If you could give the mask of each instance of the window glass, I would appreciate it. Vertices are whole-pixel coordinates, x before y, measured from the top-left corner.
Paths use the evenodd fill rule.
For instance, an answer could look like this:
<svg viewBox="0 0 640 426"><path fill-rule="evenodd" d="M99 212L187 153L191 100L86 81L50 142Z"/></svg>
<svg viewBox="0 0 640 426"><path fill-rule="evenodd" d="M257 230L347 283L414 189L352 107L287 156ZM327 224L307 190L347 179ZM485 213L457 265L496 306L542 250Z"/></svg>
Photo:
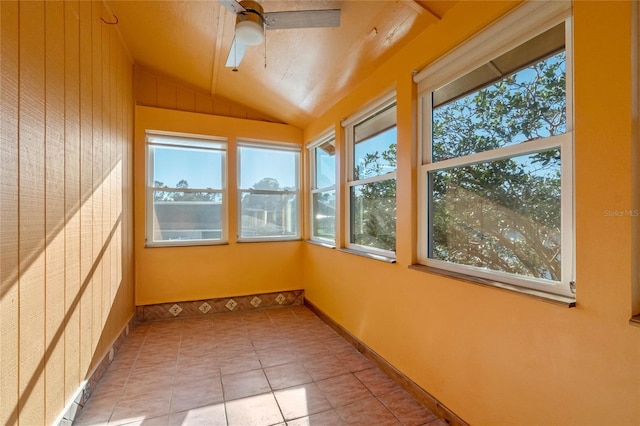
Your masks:
<svg viewBox="0 0 640 426"><path fill-rule="evenodd" d="M395 127L393 127L355 144L354 149L354 179L364 179L385 174L394 172L396 168L396 148L397 132Z"/></svg>
<svg viewBox="0 0 640 426"><path fill-rule="evenodd" d="M315 188L324 188L332 186L335 184L335 141L333 140L328 141L315 148L315 165L316 177Z"/></svg>
<svg viewBox="0 0 640 426"><path fill-rule="evenodd" d="M265 240L294 239L299 237L299 201L298 186L299 150L272 145L268 145L264 147L246 146L240 145L238 149L240 185L239 192L239 240L250 240L254 239Z"/></svg>
<svg viewBox="0 0 640 426"><path fill-rule="evenodd" d="M396 142L397 138L396 125L396 107L394 103L353 126L353 180L359 180L394 172L396 167Z"/></svg>
<svg viewBox="0 0 640 426"><path fill-rule="evenodd" d="M463 156L561 134L566 132L566 104L565 55L563 51L521 70L486 87L433 109L432 162Z"/></svg>
<svg viewBox="0 0 640 426"><path fill-rule="evenodd" d="M239 184L240 188L272 189L297 188L297 183L298 157L299 153L286 150L263 148L258 148L251 146L240 146L239 151L241 164L240 165L240 179Z"/></svg>
<svg viewBox="0 0 640 426"><path fill-rule="evenodd" d="M336 198L336 193L334 189L321 192L313 193L312 196L313 222L313 236L324 239L333 240L335 239L335 220Z"/></svg>
<svg viewBox="0 0 640 426"><path fill-rule="evenodd" d="M222 176L221 172L224 152L218 151L186 147L154 146L154 187L177 187L203 188L222 189Z"/></svg>
<svg viewBox="0 0 640 426"><path fill-rule="evenodd" d="M396 221L396 152L397 142L396 115L397 111L394 93L369 110L359 113L361 119L347 120L346 130L347 136L347 150L351 153L347 174L350 178L348 182L347 236L346 234L347 248L387 256L391 258L395 256Z"/></svg>
<svg viewBox="0 0 640 426"><path fill-rule="evenodd" d="M224 195L225 145L216 141L209 144L205 139L200 139L195 147L193 140L187 137L161 135L157 137L149 133L147 147L149 155L147 229L147 245L181 245L208 244L226 241L225 223Z"/></svg>
<svg viewBox="0 0 640 426"><path fill-rule="evenodd" d="M429 173L432 235L430 251L430 258L455 263L550 280L559 281L561 277L561 234L560 197L561 171L559 149L437 171Z"/></svg>
<svg viewBox="0 0 640 426"><path fill-rule="evenodd" d="M355 244L387 251L395 251L396 221L396 191L395 178L381 181L356 185L351 188L351 232L350 241Z"/></svg>
<svg viewBox="0 0 640 426"><path fill-rule="evenodd" d="M310 165L310 175L311 239L331 243L335 243L335 216L336 202L335 179L336 174L335 135L333 134L323 137L308 146Z"/></svg>
<svg viewBox="0 0 640 426"><path fill-rule="evenodd" d="M468 73L437 88L423 88L423 130L423 161L420 184L425 197L421 197L419 260L423 264L498 282L573 297L573 198L572 193L573 159L572 114L567 101L571 85L566 71L571 52L567 50L565 16L558 24L529 39L524 38L533 31L522 30L521 44L505 52L498 38L483 36L483 42L472 40L468 42L479 50L472 55L487 55L481 50L494 49L503 53ZM448 70L441 70L430 78L442 81L458 66L466 67L468 47L465 55L453 55Z"/></svg>

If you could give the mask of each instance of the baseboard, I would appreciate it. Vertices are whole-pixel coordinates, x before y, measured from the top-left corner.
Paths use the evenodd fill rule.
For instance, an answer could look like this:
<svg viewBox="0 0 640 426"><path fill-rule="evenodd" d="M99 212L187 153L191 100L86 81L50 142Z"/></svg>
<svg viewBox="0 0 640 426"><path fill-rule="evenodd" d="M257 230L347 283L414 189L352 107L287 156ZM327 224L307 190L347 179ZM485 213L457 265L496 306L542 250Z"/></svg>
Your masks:
<svg viewBox="0 0 640 426"><path fill-rule="evenodd" d="M53 424L56 426L71 426L91 395L93 391L117 353L134 324L134 316L133 314L116 337L110 344L98 363L91 371L77 389L72 398L68 402L62 412Z"/></svg>
<svg viewBox="0 0 640 426"><path fill-rule="evenodd" d="M468 424L409 378L338 323L307 299L305 299L304 304L329 326L350 343L367 358L372 361L393 380L446 423L452 426L468 426Z"/></svg>

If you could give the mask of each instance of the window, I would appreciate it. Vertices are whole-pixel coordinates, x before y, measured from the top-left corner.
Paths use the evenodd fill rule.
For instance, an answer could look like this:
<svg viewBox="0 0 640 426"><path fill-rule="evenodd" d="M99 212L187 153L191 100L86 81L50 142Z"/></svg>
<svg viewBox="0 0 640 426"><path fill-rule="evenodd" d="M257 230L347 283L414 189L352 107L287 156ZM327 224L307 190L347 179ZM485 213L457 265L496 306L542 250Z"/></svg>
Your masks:
<svg viewBox="0 0 640 426"><path fill-rule="evenodd" d="M368 109L347 120L344 125L346 133L348 166L347 174L348 178L347 229L348 234L347 243L348 248L395 257L396 223L396 150L397 142L395 93L376 104L375 108Z"/></svg>
<svg viewBox="0 0 640 426"><path fill-rule="evenodd" d="M227 239L226 224L226 194L225 190L226 162L226 141L191 135L175 135L156 132L147 132L147 199L146 242L147 246L160 246L193 245L224 243Z"/></svg>
<svg viewBox="0 0 640 426"><path fill-rule="evenodd" d="M336 199L335 181L336 175L335 136L332 132L330 135L313 142L309 146L310 172L311 198L310 202L311 210L311 239L326 242L335 243L335 221Z"/></svg>
<svg viewBox="0 0 640 426"><path fill-rule="evenodd" d="M299 179L300 146L295 145L240 142L238 147L239 221L239 241L291 240L300 238Z"/></svg>
<svg viewBox="0 0 640 426"><path fill-rule="evenodd" d="M419 87L421 97L422 143L420 236L419 259L426 265L526 288L572 297L573 268L572 119L570 104L570 51L565 49L569 23L563 12L554 27L541 28L539 36L521 40L515 47L501 48L496 41L508 39L503 32L491 42L476 46L476 50L493 51L494 55L457 78L435 86L425 80ZM469 56L461 55L449 62L450 69L468 67ZM535 16L529 4L523 13L530 25ZM520 26L505 23L489 29L493 31ZM430 76L436 81L444 74L434 73Z"/></svg>

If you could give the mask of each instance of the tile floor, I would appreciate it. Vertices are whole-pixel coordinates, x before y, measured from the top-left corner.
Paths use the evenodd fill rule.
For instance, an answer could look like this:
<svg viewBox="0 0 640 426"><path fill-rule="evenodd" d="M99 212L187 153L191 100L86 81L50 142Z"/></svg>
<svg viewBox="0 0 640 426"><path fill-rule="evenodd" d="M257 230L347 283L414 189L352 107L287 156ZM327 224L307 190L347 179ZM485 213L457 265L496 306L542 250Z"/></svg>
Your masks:
<svg viewBox="0 0 640 426"><path fill-rule="evenodd" d="M420 404L304 306L246 313L223 314L201 318L172 320L141 324L134 328L106 372L74 424L81 425L232 425L247 426L258 425L319 426L350 425L414 425L445 426L434 414Z"/></svg>

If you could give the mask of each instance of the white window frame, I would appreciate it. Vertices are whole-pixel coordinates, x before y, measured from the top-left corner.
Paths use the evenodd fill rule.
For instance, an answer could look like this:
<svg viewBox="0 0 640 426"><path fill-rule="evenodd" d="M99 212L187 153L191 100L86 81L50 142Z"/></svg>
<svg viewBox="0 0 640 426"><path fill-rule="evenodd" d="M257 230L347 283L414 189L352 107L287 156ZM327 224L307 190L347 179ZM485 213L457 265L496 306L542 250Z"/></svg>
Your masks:
<svg viewBox="0 0 640 426"><path fill-rule="evenodd" d="M292 241L301 239L302 225L300 180L301 145L283 142L261 141L246 139L238 139L237 144L237 242ZM242 193L271 195L290 194L296 194L296 234L279 236L275 235L260 237L242 237ZM292 152L296 154L295 171L295 179L296 191L284 190L259 190L240 187L241 165L241 147L254 148L268 150Z"/></svg>
<svg viewBox="0 0 640 426"><path fill-rule="evenodd" d="M351 188L359 185L392 179L396 179L396 171L389 173L365 179L354 180L354 130L356 126L389 107L397 103L397 95L395 90L383 95L370 103L358 112L346 119L341 124L345 131L346 153L345 157L346 163L346 190L344 196L345 210L345 247L352 250L382 256L389 259L395 260L397 252L351 243ZM396 200L397 198L397 185L396 187Z"/></svg>
<svg viewBox="0 0 640 426"><path fill-rule="evenodd" d="M573 67L571 3L567 1L528 1L471 39L416 75L413 80L418 84L419 148L421 162L418 167L418 229L419 233L417 253L418 262L427 266L488 280L498 286L575 298L575 238L573 180L574 145L573 122ZM429 237L428 222L428 192L427 177L429 172L544 151L558 147L561 157L561 282L534 278L442 261L429 258L427 250ZM511 145L490 151L440 161L431 163L431 104L433 91L465 75L491 60L563 22L565 23L566 86L566 133L524 144Z"/></svg>
<svg viewBox="0 0 640 426"><path fill-rule="evenodd" d="M336 143L335 136L335 130L325 132L306 146L309 158L309 181L310 189L308 203L309 201L309 213L310 235L310 240L325 243L335 246L336 237L335 233L333 239L326 238L315 235L314 219L316 214L314 210L313 198L315 194L320 194L331 191L336 191L336 176L334 176L334 184L326 187L317 187L316 152L317 148L331 141L334 147ZM335 168L337 172L337 168L337 155L334 155ZM334 219L334 229L336 229L335 224L337 220L337 213ZM336 214L338 211L337 199L336 198Z"/></svg>
<svg viewBox="0 0 640 426"><path fill-rule="evenodd" d="M145 230L145 247L163 247L213 245L228 244L228 205L227 182L227 138L152 130L147 130L145 140L146 160L147 172L145 185L146 189ZM153 237L154 233L153 227L154 219L154 191L164 189L154 187L154 146L164 146L184 149L195 148L222 152L221 189L190 188L183 192L199 192L218 193L222 195L221 214L221 239L154 241Z"/></svg>

